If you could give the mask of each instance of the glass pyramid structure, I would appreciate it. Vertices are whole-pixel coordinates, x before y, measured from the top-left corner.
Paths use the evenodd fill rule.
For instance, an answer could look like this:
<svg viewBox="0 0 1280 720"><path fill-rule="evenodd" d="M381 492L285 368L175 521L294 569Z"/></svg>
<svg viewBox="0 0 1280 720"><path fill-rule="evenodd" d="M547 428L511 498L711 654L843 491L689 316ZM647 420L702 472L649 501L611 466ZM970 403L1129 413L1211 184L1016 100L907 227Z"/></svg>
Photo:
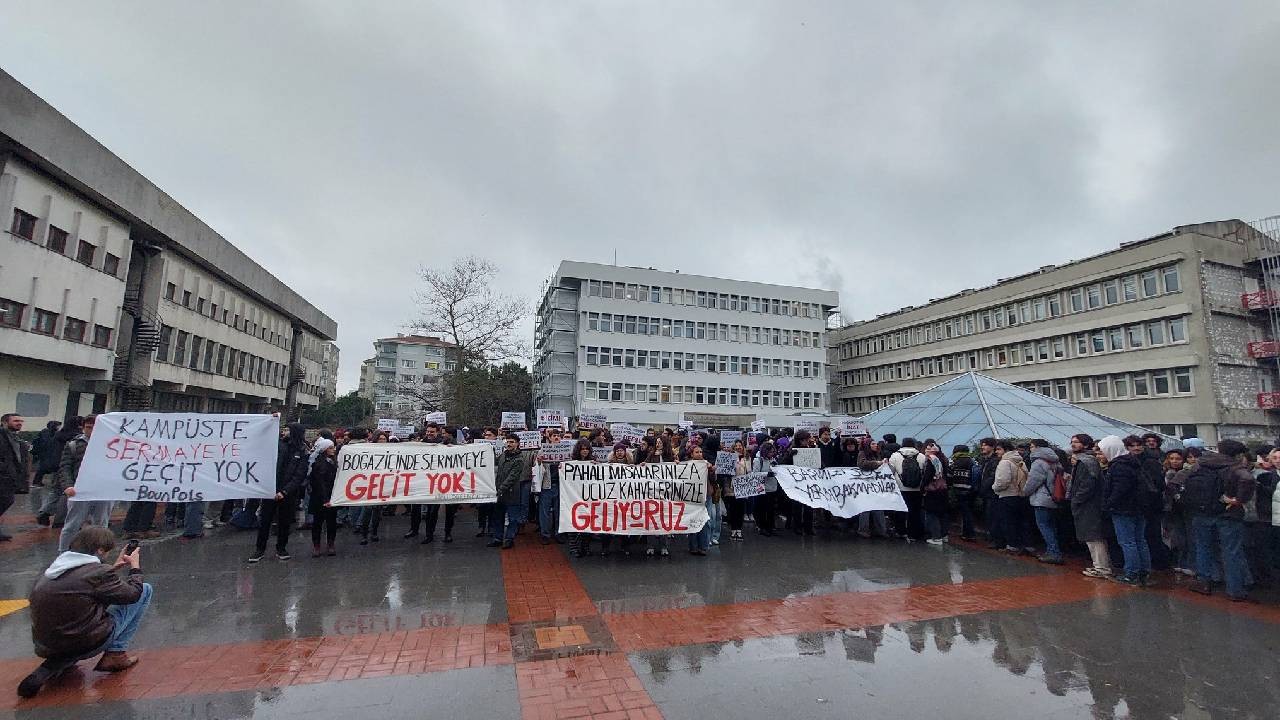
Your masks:
<svg viewBox="0 0 1280 720"><path fill-rule="evenodd" d="M1066 449L1072 435L1085 432L1096 440L1109 435L1141 435L1149 430L1092 412L1075 405L993 379L975 372L969 372L862 417L871 435L876 438L893 432L899 440L910 437L920 440L933 437L947 453L954 445L964 444L974 449L978 441L985 437L1026 439L1041 438Z"/></svg>

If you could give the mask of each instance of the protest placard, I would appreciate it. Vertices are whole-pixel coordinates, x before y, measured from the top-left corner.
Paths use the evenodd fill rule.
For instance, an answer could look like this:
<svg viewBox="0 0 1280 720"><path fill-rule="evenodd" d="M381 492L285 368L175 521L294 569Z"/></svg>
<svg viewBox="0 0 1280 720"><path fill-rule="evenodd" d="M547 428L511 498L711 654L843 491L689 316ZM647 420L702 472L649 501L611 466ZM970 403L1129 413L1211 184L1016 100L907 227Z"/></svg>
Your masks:
<svg viewBox="0 0 1280 720"><path fill-rule="evenodd" d="M843 437L848 437L853 436L857 437L869 435L865 422L851 417L845 417L839 419L838 430L839 434Z"/></svg>
<svg viewBox="0 0 1280 720"><path fill-rule="evenodd" d="M447 413L444 411L436 411L425 414L424 422L431 423L435 423L439 425L447 425Z"/></svg>
<svg viewBox="0 0 1280 720"><path fill-rule="evenodd" d="M515 411L505 411L501 413L500 429L523 430L527 428L527 413Z"/></svg>
<svg viewBox="0 0 1280 720"><path fill-rule="evenodd" d="M519 439L519 446L521 450L532 449L538 449L541 444L541 433L535 430L533 431L521 431L515 433Z"/></svg>
<svg viewBox="0 0 1280 720"><path fill-rule="evenodd" d="M715 475L733 475L736 471L736 466L738 458L737 453L726 451L720 451L716 453L715 464Z"/></svg>
<svg viewBox="0 0 1280 720"><path fill-rule="evenodd" d="M403 425L399 425L395 430L394 433L400 440L405 440L415 434L416 430L415 426L411 424L407 424Z"/></svg>
<svg viewBox="0 0 1280 720"><path fill-rule="evenodd" d="M75 484L76 500L116 500L162 502L196 502L248 498L274 499L279 428L279 419L267 415L119 412L98 415Z"/></svg>
<svg viewBox="0 0 1280 720"><path fill-rule="evenodd" d="M593 447L592 449L593 459L598 462L607 462L612 454L612 447Z"/></svg>
<svg viewBox="0 0 1280 720"><path fill-rule="evenodd" d="M768 473L760 472L754 472L743 475L737 476L732 479L732 489L734 497L740 500L761 495L766 492L765 483L765 479Z"/></svg>
<svg viewBox="0 0 1280 720"><path fill-rule="evenodd" d="M536 424L538 428L563 428L564 424L564 418L563 414L560 410L552 409L536 409Z"/></svg>
<svg viewBox="0 0 1280 720"><path fill-rule="evenodd" d="M577 427L581 429L584 428L588 429L603 428L607 426L607 417L605 413L594 411L581 411L577 418Z"/></svg>
<svg viewBox="0 0 1280 720"><path fill-rule="evenodd" d="M740 441L743 435L742 431L734 430L724 430L720 432L721 446L723 447L732 447L733 443Z"/></svg>
<svg viewBox="0 0 1280 720"><path fill-rule="evenodd" d="M872 471L844 467L817 469L793 466L775 465L773 469L779 485L790 498L808 506L827 510L839 517L852 517L861 513L875 510L906 511L906 506L892 472L886 465Z"/></svg>
<svg viewBox="0 0 1280 720"><path fill-rule="evenodd" d="M399 420L392 418L379 418L377 421L377 430L380 431L389 431L388 432L396 430L399 424Z"/></svg>
<svg viewBox="0 0 1280 720"><path fill-rule="evenodd" d="M483 503L496 501L495 457L490 445L484 444L450 445L418 443L352 443L344 446L337 455L337 473L330 502L332 506L372 505L425 503L432 504Z"/></svg>
<svg viewBox="0 0 1280 720"><path fill-rule="evenodd" d="M678 422L678 427L683 429L688 430L692 428L694 424L692 421L686 420L682 420Z"/></svg>
<svg viewBox="0 0 1280 720"><path fill-rule="evenodd" d="M802 430L810 432L811 434L816 435L820 427L818 420L796 420L793 425L793 432L799 432Z"/></svg>
<svg viewBox="0 0 1280 720"><path fill-rule="evenodd" d="M793 465L798 467L817 468L821 468L821 452L819 448L794 448Z"/></svg>
<svg viewBox="0 0 1280 720"><path fill-rule="evenodd" d="M541 443L537 458L540 462L552 462L569 460L572 456L573 448L577 441L572 439L568 439L553 443Z"/></svg>
<svg viewBox="0 0 1280 720"><path fill-rule="evenodd" d="M752 432L758 432L763 431L767 429L767 422L764 420L756 420L750 423L750 428Z"/></svg>
<svg viewBox="0 0 1280 720"><path fill-rule="evenodd" d="M638 465L609 463L566 462L561 466L559 532L584 532L627 535L658 535L694 533L700 531L708 520L706 507L707 467L706 462L653 463Z"/></svg>
<svg viewBox="0 0 1280 720"><path fill-rule="evenodd" d="M610 432L615 442L628 442L632 447L642 442L645 435L644 431L629 424L625 423L612 423L610 426Z"/></svg>

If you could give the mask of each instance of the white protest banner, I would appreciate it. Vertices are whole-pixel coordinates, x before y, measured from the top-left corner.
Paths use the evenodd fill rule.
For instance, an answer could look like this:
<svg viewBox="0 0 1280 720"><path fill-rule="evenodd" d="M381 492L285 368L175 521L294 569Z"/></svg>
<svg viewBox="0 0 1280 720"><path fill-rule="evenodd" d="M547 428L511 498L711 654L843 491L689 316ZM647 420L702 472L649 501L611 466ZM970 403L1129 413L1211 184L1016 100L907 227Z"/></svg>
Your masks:
<svg viewBox="0 0 1280 720"><path fill-rule="evenodd" d="M751 497L762 495L766 492L765 483L765 479L768 473L760 472L754 472L743 475L735 476L732 480L732 489L734 497L741 500Z"/></svg>
<svg viewBox="0 0 1280 720"><path fill-rule="evenodd" d="M759 432L765 430L767 427L767 422L764 420L755 420L750 424L750 428L752 432Z"/></svg>
<svg viewBox="0 0 1280 720"><path fill-rule="evenodd" d="M559 488L559 531L635 535L687 534L700 531L709 518L705 505L707 486L707 463L699 461L677 463L650 463L638 465L611 463L568 462L562 464Z"/></svg>
<svg viewBox="0 0 1280 720"><path fill-rule="evenodd" d="M564 418L561 410L549 409L536 409L536 426L539 428L562 428L564 424Z"/></svg>
<svg viewBox="0 0 1280 720"><path fill-rule="evenodd" d="M869 435L865 422L850 417L840 418L838 426L838 431L840 435L844 437L855 436L865 436Z"/></svg>
<svg viewBox="0 0 1280 720"><path fill-rule="evenodd" d="M273 499L276 491L276 467L280 425L277 417L266 415L123 412L98 415L75 483L76 501L113 500L163 502L194 502L249 498Z"/></svg>
<svg viewBox="0 0 1280 720"><path fill-rule="evenodd" d="M535 430L533 431L523 431L515 433L519 439L519 446L521 450L530 449L538 449L541 444L541 433Z"/></svg>
<svg viewBox="0 0 1280 720"><path fill-rule="evenodd" d="M552 462L569 460L572 456L573 447L575 446L577 441L572 439L568 439L553 443L541 443L537 458L540 462Z"/></svg>
<svg viewBox="0 0 1280 720"><path fill-rule="evenodd" d="M406 440L414 434L416 433L415 425L409 424L407 425L399 425L395 430L394 434L401 440Z"/></svg>
<svg viewBox="0 0 1280 720"><path fill-rule="evenodd" d="M590 429L607 427L607 417L605 413L593 411L581 411L577 417L577 427L581 429Z"/></svg>
<svg viewBox="0 0 1280 720"><path fill-rule="evenodd" d="M644 431L629 424L625 423L612 423L610 426L610 432L615 442L627 442L631 445L634 446L642 442L645 435Z"/></svg>
<svg viewBox="0 0 1280 720"><path fill-rule="evenodd" d="M721 446L723 447L732 447L733 443L737 442L742 440L743 433L741 431L733 430L724 430L720 432Z"/></svg>
<svg viewBox="0 0 1280 720"><path fill-rule="evenodd" d="M443 425L447 424L447 413L444 411L438 411L432 412L426 414L424 421L431 424L433 422L439 425Z"/></svg>
<svg viewBox="0 0 1280 720"><path fill-rule="evenodd" d="M793 431L796 432L803 430L807 431L816 436L820 426L818 420L796 420L793 426Z"/></svg>
<svg viewBox="0 0 1280 720"><path fill-rule="evenodd" d="M811 468L821 468L821 452L819 448L794 448L793 466Z"/></svg>
<svg viewBox="0 0 1280 720"><path fill-rule="evenodd" d="M678 427L683 429L688 430L692 428L694 424L692 421L682 420L678 422Z"/></svg>
<svg viewBox="0 0 1280 720"><path fill-rule="evenodd" d="M607 462L612 454L612 447L592 447L593 460L599 462Z"/></svg>
<svg viewBox="0 0 1280 720"><path fill-rule="evenodd" d="M527 428L527 415L523 412L503 411L501 415L500 429L523 430Z"/></svg>
<svg viewBox="0 0 1280 720"><path fill-rule="evenodd" d="M844 467L817 469L792 466L775 465L773 469L779 485L790 498L808 506L828 510L834 515L847 518L872 510L906 511L906 506L891 470L886 465L872 471Z"/></svg>
<svg viewBox="0 0 1280 720"><path fill-rule="evenodd" d="M353 443L343 447L336 458L338 468L330 501L332 506L377 505L405 503L451 504L496 502L495 455L488 444L449 445L418 443Z"/></svg>
<svg viewBox="0 0 1280 720"><path fill-rule="evenodd" d="M737 454L733 452L723 451L718 451L715 460L715 473L718 475L733 475L736 471L736 466L738 458Z"/></svg>
<svg viewBox="0 0 1280 720"><path fill-rule="evenodd" d="M399 420L392 418L379 418L377 421L377 430L380 431L389 431L388 432L396 430L399 424Z"/></svg>

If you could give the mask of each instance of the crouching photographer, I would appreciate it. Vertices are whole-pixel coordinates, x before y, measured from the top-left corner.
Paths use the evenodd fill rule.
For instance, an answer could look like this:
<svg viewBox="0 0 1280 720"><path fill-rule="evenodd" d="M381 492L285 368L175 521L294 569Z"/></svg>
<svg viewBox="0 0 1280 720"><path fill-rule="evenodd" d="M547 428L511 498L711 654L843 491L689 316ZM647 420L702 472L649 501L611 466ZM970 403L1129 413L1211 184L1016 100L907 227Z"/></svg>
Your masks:
<svg viewBox="0 0 1280 720"><path fill-rule="evenodd" d="M60 554L38 580L30 596L30 609L35 653L45 661L19 684L18 695L32 698L46 682L72 667L79 661L102 655L94 669L103 672L120 672L138 663L126 651L152 598L152 587L142 581L139 548L132 542L108 565L116 544L114 535L104 527L90 527L78 532L71 541L69 550Z"/></svg>

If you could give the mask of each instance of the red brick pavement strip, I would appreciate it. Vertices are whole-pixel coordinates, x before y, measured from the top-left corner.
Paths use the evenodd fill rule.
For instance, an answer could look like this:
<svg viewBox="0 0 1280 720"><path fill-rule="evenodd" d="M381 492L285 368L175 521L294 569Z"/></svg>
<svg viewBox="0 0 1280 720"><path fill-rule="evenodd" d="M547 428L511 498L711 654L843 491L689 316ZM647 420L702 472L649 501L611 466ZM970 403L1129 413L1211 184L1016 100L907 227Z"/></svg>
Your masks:
<svg viewBox="0 0 1280 720"><path fill-rule="evenodd" d="M33 659L0 660L0 710L67 705L259 689L364 678L410 675L485 666L512 665L509 630L505 624L426 629L348 637L338 636L206 646L180 646L138 651L139 665L119 675L92 672L92 661L81 662L78 670L50 683L35 699L23 701L9 691L37 665Z"/></svg>
<svg viewBox="0 0 1280 720"><path fill-rule="evenodd" d="M598 615L597 609L558 545L536 545L536 536L528 538L521 536L515 548L501 551L502 571L508 610L508 622L512 624L549 620L558 620Z"/></svg>

